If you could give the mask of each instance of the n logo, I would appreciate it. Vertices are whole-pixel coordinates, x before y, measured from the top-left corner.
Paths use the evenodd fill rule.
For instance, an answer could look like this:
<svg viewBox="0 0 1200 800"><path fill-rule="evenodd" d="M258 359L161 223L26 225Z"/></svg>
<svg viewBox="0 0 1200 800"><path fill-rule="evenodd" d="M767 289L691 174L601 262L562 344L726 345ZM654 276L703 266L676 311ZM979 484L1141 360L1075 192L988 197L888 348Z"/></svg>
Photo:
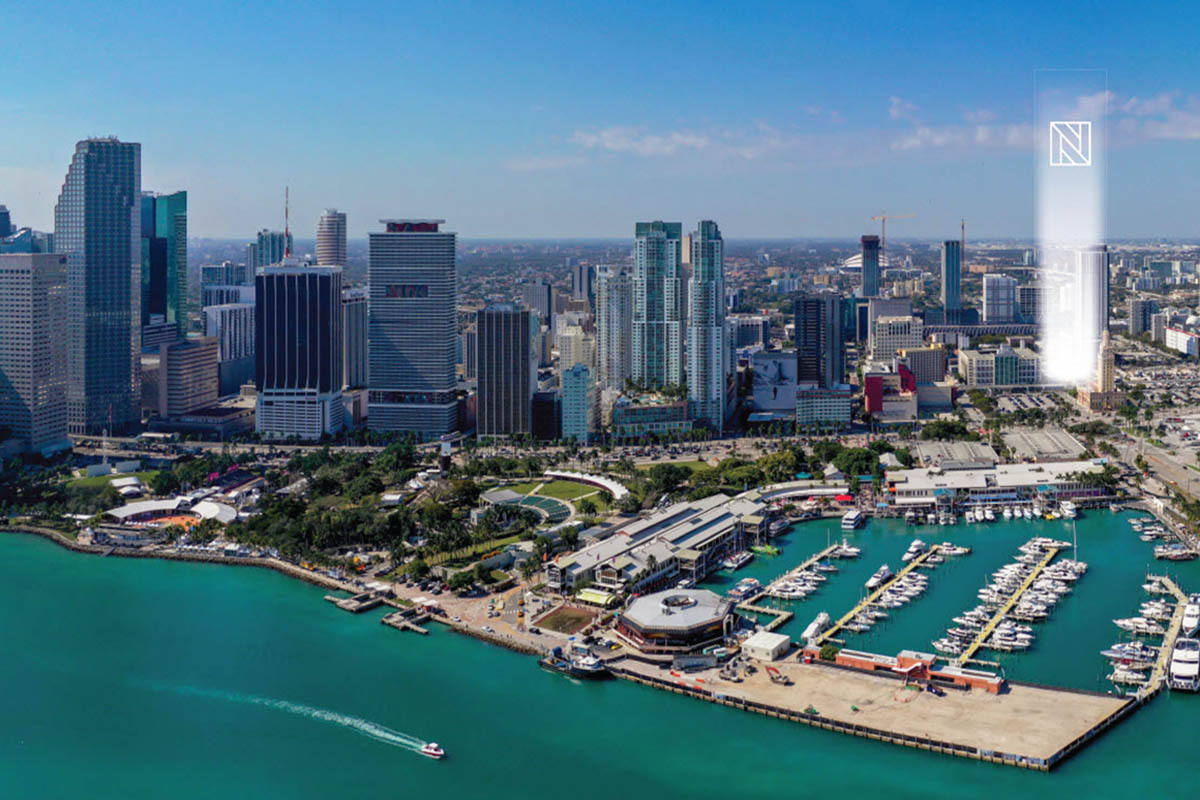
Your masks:
<svg viewBox="0 0 1200 800"><path fill-rule="evenodd" d="M1050 166L1092 166L1091 144L1091 121L1057 121L1049 123Z"/></svg>

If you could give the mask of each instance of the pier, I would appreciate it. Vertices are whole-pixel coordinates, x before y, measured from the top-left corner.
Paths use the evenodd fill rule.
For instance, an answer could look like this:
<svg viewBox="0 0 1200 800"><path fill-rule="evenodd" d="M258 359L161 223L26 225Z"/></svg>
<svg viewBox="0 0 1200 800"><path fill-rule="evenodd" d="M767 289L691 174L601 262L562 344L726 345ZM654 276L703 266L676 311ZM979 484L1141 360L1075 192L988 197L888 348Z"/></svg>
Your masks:
<svg viewBox="0 0 1200 800"><path fill-rule="evenodd" d="M818 563L830 557L840 548L840 544L833 544L813 555L802 563L774 579L767 587L764 594L769 597L776 597L773 593L777 585L799 573L806 571L812 568Z"/></svg>
<svg viewBox="0 0 1200 800"><path fill-rule="evenodd" d="M737 610L757 615L771 616L774 618L763 629L767 631L773 631L778 628L791 621L794 616L793 612L785 610L755 605L749 602L737 605Z"/></svg>
<svg viewBox="0 0 1200 800"><path fill-rule="evenodd" d="M1164 575L1153 577L1167 588L1176 601L1176 606L1161 645L1159 653L1147 684L1139 693L1148 698L1159 692L1166 684L1172 652L1182 626L1182 620L1188 597L1173 580Z"/></svg>
<svg viewBox="0 0 1200 800"><path fill-rule="evenodd" d="M848 612L818 637L817 642L818 646L827 642L866 608L871 605L885 592L906 575L916 569L930 557L941 549L941 545L931 545L926 551L909 563L885 582L871 592Z"/></svg>
<svg viewBox="0 0 1200 800"><path fill-rule="evenodd" d="M428 630L419 624L427 621L431 616L427 613L416 615L412 609L401 611L393 612L386 615L381 619L381 623L402 631L408 631L424 635L428 635Z"/></svg>
<svg viewBox="0 0 1200 800"><path fill-rule="evenodd" d="M1016 591L1001 606L967 648L955 660L957 664L961 666L966 664L976 652L992 634L997 626L1011 610L1021 597L1037 579L1045 568L1061 551L1057 548L1050 548L1047 553Z"/></svg>
<svg viewBox="0 0 1200 800"><path fill-rule="evenodd" d="M361 613L376 608L384 603L384 596L369 592L364 592L348 598L342 598L335 595L325 595L324 599L335 604L340 609L353 613Z"/></svg>

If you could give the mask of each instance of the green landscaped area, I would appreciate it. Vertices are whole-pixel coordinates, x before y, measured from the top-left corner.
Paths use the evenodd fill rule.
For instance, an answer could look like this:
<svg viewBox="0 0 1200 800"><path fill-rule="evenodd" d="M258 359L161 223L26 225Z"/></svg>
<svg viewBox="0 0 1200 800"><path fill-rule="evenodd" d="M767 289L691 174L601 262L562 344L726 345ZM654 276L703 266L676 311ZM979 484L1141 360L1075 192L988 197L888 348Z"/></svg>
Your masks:
<svg viewBox="0 0 1200 800"><path fill-rule="evenodd" d="M135 476L139 478L146 485L154 475L158 474L159 470L150 470L135 473L103 475L99 476L79 478L68 481L67 487L72 489L98 492L113 480Z"/></svg>
<svg viewBox="0 0 1200 800"><path fill-rule="evenodd" d="M454 551L443 553L437 553L425 560L430 567L445 563L449 566L464 566L474 561L476 557L482 554L505 547L509 544L519 541L521 537L517 534L487 541Z"/></svg>
<svg viewBox="0 0 1200 800"><path fill-rule="evenodd" d="M576 482L563 480L556 480L542 485L537 494L563 500L570 500L596 492L596 487Z"/></svg>
<svg viewBox="0 0 1200 800"><path fill-rule="evenodd" d="M541 482L527 482L523 483L506 485L497 488L501 488L506 489L520 494L527 495L532 491L539 486Z"/></svg>
<svg viewBox="0 0 1200 800"><path fill-rule="evenodd" d="M573 635L584 628L595 619L595 612L578 608L564 606L551 612L536 622L539 627L568 635Z"/></svg>
<svg viewBox="0 0 1200 800"><path fill-rule="evenodd" d="M710 467L706 462L697 460L691 461L682 461L668 462L675 466L684 468L694 472ZM652 463L637 464L637 469L647 471L657 464Z"/></svg>

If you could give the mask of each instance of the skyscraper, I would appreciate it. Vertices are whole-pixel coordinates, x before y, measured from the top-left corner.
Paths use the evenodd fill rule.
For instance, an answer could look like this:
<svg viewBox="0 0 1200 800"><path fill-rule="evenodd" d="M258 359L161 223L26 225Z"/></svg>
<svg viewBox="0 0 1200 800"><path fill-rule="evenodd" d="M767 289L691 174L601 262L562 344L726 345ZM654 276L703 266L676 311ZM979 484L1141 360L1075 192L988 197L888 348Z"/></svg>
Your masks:
<svg viewBox="0 0 1200 800"><path fill-rule="evenodd" d="M148 344L148 332L156 327L166 326L174 331L175 336L187 334L187 191L179 191L171 194L143 193L141 197L141 323L143 330L143 346Z"/></svg>
<svg viewBox="0 0 1200 800"><path fill-rule="evenodd" d="M372 430L413 432L422 438L437 437L456 430L457 420L455 337L457 333L456 292L456 233L438 230L444 220L420 219L384 219L385 231L369 235L369 424Z"/></svg>
<svg viewBox="0 0 1200 800"><path fill-rule="evenodd" d="M465 327L461 335L462 341L462 360L464 377L468 380L474 380L477 376L477 328L474 321Z"/></svg>
<svg viewBox="0 0 1200 800"><path fill-rule="evenodd" d="M218 368L219 348L216 337L199 337L177 340L160 346L160 361L158 413L160 417L172 418L213 405L219 396Z"/></svg>
<svg viewBox="0 0 1200 800"><path fill-rule="evenodd" d="M585 364L577 363L572 367L564 371L561 376L562 389L561 404L561 413L562 417L561 432L562 438L581 444L587 444L595 427L595 386L592 372Z"/></svg>
<svg viewBox="0 0 1200 800"><path fill-rule="evenodd" d="M861 270L861 297L874 297L879 295L880 273L880 240L878 236L872 235L862 235L861 240L862 251Z"/></svg>
<svg viewBox="0 0 1200 800"><path fill-rule="evenodd" d="M246 302L235 302L204 306L203 313L205 336L216 339L218 347L217 353L218 395L225 396L236 394L242 385L255 379L255 302Z"/></svg>
<svg viewBox="0 0 1200 800"><path fill-rule="evenodd" d="M341 306L342 272L340 267L302 267L283 265L265 268L256 275L256 381L258 393L256 412L256 432L270 436L314 439L339 431L343 425L342 311Z"/></svg>
<svg viewBox="0 0 1200 800"><path fill-rule="evenodd" d="M623 388L626 379L631 378L632 348L632 279L630 273L622 268L611 266L600 266L596 274L596 315L598 346L598 380L602 385L615 388Z"/></svg>
<svg viewBox="0 0 1200 800"><path fill-rule="evenodd" d="M318 265L331 265L344 266L347 258L347 245L346 214L335 209L325 209L318 221L316 240L316 256Z"/></svg>
<svg viewBox="0 0 1200 800"><path fill-rule="evenodd" d="M9 210L6 205L0 204L0 240L10 235L14 232L11 221L11 216Z"/></svg>
<svg viewBox="0 0 1200 800"><path fill-rule="evenodd" d="M942 243L941 256L941 299L945 315L944 319L947 324L959 324L961 320L961 259L962 255L960 242L956 240L947 240Z"/></svg>
<svg viewBox="0 0 1200 800"><path fill-rule="evenodd" d="M545 325L553 332L554 328L553 311L553 289L552 285L541 279L525 282L522 288L522 300L525 307L537 314L540 319L540 324Z"/></svg>
<svg viewBox="0 0 1200 800"><path fill-rule="evenodd" d="M1130 298L1127 302L1129 323L1128 324L1128 331L1131 336L1137 336L1152 330L1152 317L1158 311L1156 301L1151 299Z"/></svg>
<svg viewBox="0 0 1200 800"><path fill-rule="evenodd" d="M649 388L683 384L683 285L680 262L681 224L655 221L636 223L633 276L632 347L632 379Z"/></svg>
<svg viewBox="0 0 1200 800"><path fill-rule="evenodd" d="M687 374L689 409L692 419L704 421L717 432L723 430L726 407L727 352L725 331L723 242L717 223L710 221L701 221L696 232L691 235L691 277L689 283Z"/></svg>
<svg viewBox="0 0 1200 800"><path fill-rule="evenodd" d="M511 303L496 303L488 306L477 314L478 384L477 430L480 436L524 434L532 433L532 403L536 380L536 355L533 351L533 337L536 315Z"/></svg>
<svg viewBox="0 0 1200 800"><path fill-rule="evenodd" d="M595 298L594 285L594 268L589 264L576 261L572 266L572 300L593 302Z"/></svg>
<svg viewBox="0 0 1200 800"><path fill-rule="evenodd" d="M996 274L985 274L983 281L983 315L982 322L987 323L1009 323L1014 321L1017 304L1017 280L1007 276Z"/></svg>
<svg viewBox="0 0 1200 800"><path fill-rule="evenodd" d="M345 289L342 294L343 336L343 352L344 388L366 387L368 383L368 317L369 291L364 288Z"/></svg>
<svg viewBox="0 0 1200 800"><path fill-rule="evenodd" d="M257 234L257 245L253 252L255 260L253 264L247 261L247 266L251 268L270 266L282 263L287 253L294 253L293 248L294 241L291 232L263 230ZM251 252L248 247L247 257L249 260Z"/></svg>
<svg viewBox="0 0 1200 800"><path fill-rule="evenodd" d="M70 447L67 422L67 338L62 334L67 326L67 257L59 254L0 254L0 425L8 429L8 436L20 441L23 450L45 452Z"/></svg>
<svg viewBox="0 0 1200 800"><path fill-rule="evenodd" d="M140 145L111 137L82 140L77 145L55 209L55 248L68 258L68 406L70 431L81 434L96 434L106 430L125 433L140 424L141 272Z"/></svg>
<svg viewBox="0 0 1200 800"><path fill-rule="evenodd" d="M837 294L831 292L802 294L794 301L794 317L797 358L797 383L812 383L822 388L830 388L842 384L844 375L844 351L842 327L841 300Z"/></svg>

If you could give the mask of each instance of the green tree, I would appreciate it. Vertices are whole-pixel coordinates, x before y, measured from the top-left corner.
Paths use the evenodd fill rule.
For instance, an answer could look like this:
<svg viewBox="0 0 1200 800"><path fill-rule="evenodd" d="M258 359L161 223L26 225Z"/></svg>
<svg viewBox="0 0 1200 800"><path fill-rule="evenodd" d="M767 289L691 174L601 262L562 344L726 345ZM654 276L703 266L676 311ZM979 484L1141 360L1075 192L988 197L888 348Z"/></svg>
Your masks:
<svg viewBox="0 0 1200 800"><path fill-rule="evenodd" d="M162 496L174 494L178 491L180 485L178 480L172 471L163 469L157 472L152 475L149 480L148 485L152 492L156 495Z"/></svg>
<svg viewBox="0 0 1200 800"><path fill-rule="evenodd" d="M474 584L474 577L472 573L467 571L462 571L452 574L447 581L448 586L451 591L458 592Z"/></svg>
<svg viewBox="0 0 1200 800"><path fill-rule="evenodd" d="M588 516L596 515L598 508L591 498L586 497L576 503L577 510L581 515Z"/></svg>
<svg viewBox="0 0 1200 800"><path fill-rule="evenodd" d="M421 579L427 576L430 572L430 567L424 559L420 558L416 558L409 562L407 569L408 573L415 578Z"/></svg>

